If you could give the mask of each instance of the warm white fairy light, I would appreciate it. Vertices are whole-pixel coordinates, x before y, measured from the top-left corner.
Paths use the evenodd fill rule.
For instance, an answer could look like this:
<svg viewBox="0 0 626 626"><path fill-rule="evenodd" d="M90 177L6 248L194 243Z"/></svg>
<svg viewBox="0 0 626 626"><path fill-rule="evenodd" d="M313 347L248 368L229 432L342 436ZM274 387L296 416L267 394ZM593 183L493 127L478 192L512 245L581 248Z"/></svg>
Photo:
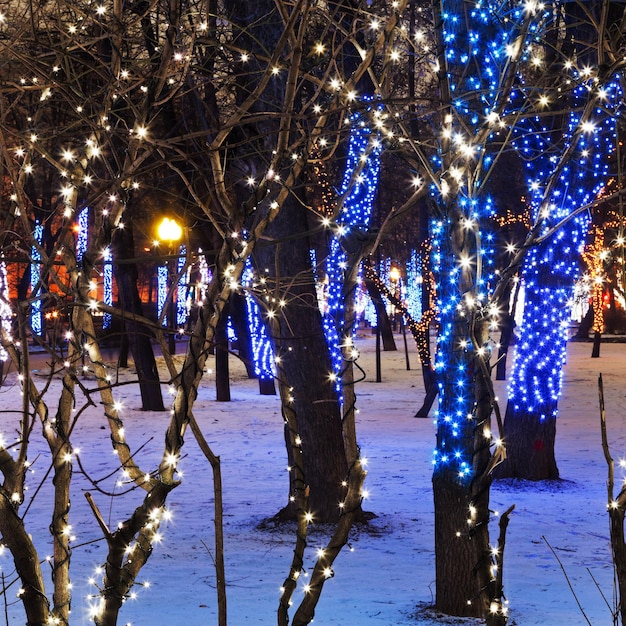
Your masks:
<svg viewBox="0 0 626 626"><path fill-rule="evenodd" d="M174 467L178 464L179 458L177 454L173 453L170 452L165 455L165 459L164 460L166 465L170 467Z"/></svg>
<svg viewBox="0 0 626 626"><path fill-rule="evenodd" d="M596 126L593 122L589 120L590 121L585 121L581 126L582 131L585 133L591 133L595 132Z"/></svg>

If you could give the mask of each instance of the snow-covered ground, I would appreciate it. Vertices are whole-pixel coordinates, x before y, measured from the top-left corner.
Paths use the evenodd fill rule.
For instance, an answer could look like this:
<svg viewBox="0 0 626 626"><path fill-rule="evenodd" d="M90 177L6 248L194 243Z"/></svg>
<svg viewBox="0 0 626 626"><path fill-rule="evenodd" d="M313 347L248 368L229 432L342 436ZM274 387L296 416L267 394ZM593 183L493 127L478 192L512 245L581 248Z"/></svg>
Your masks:
<svg viewBox="0 0 626 626"><path fill-rule="evenodd" d="M588 623L577 605L577 599L593 626L613 624L603 593L611 604L613 583L606 509L606 467L600 442L597 376L603 373L612 452L617 461L626 451L626 344L603 344L600 359L590 359L591 344L570 342L557 436L557 455L562 481L536 484L518 481L497 482L491 490L494 511L517 505L509 526L505 562L505 591L510 603L511 622L520 626ZM377 516L368 526L355 529L350 544L334 564L335 575L324 588L314 623L323 625L382 626L464 624L477 621L433 616L426 608L434 600L433 512L430 459L435 435L432 419L414 419L423 391L417 355L410 345L412 371L406 370L401 338L397 340L399 352L382 354L383 383L374 382L374 342L370 335L358 339L367 379L358 385L359 408L358 431L362 451L368 460L366 508ZM221 457L224 493L229 625L275 624L279 589L288 572L293 549L293 529L264 524L286 501L287 479L282 424L277 397L259 396L256 382L245 379L243 368L232 359L232 402L215 403L213 376L206 375L194 412L215 453ZM137 626L197 626L217 623L213 554L213 494L211 470L188 431L182 464L183 480L168 500L174 517L164 526L163 540L140 575L137 597L124 604L119 623ZM111 526L130 513L143 494L138 492L114 499L96 491L84 476L76 474L71 513L74 534L72 625L89 624L89 596L97 590L88 580L105 559L105 546L83 493L89 490ZM126 436L142 469L153 470L158 466L168 414L141 412L137 387L130 385L116 389L116 397L123 402ZM81 413L73 437L86 471L96 480L104 477L116 466L102 412L97 406ZM25 525L34 536L42 558L49 554L49 492L42 487L25 514ZM7 441L14 436L19 393L14 374L0 390L1 431ZM45 478L49 454L37 433L29 459L34 461L27 501ZM13 584L0 602L0 625L5 611L12 626L26 623ZM312 568L317 547L325 543L328 529L313 526L306 565ZM13 569L10 555L5 551L0 557L1 572L10 582ZM120 492L115 475L101 482L102 489ZM504 409L505 384L496 382Z"/></svg>

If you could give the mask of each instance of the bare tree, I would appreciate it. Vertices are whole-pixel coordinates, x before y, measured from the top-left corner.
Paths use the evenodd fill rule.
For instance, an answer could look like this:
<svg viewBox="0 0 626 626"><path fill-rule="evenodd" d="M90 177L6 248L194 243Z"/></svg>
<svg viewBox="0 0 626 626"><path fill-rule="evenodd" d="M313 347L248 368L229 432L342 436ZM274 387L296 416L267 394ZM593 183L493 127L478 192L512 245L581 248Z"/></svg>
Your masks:
<svg viewBox="0 0 626 626"><path fill-rule="evenodd" d="M279 246L284 237L302 239L305 222L293 221L289 233L281 232L279 218L302 212L300 190L310 154L329 160L345 132L343 123L355 81L369 70L395 28L397 16L392 14L382 33L369 40L345 84L335 85L334 65L345 54L344 41L358 39L359 23L345 19L345 7L303 1L275 4L271 13L260 16L275 34L269 46L251 51L241 45L254 33L252 24L235 24L217 3L136 3L131 6L116 0L111 13L90 3L13 4L2 32L0 139L5 191L2 218L18 260L36 276L17 309L18 333L2 332L2 344L19 368L25 393L17 427L20 439L12 449L2 448L1 533L12 554L25 590L21 597L29 624L69 623L71 568L70 489L77 464L75 427L84 411L101 407L118 467L129 492L144 494L140 501L127 500L124 520L112 529L101 512L102 500L111 497L95 478L87 500L107 548L99 602L92 612L98 626L116 625L121 609L156 542L170 492L181 482L177 469L189 424L215 470L218 465L193 418L194 402L229 294L241 290L240 279L247 259L268 236ZM161 326L133 311L131 321L154 333L159 341L175 392L159 468L141 466L140 443L127 440L114 376L103 357L95 321L100 312L128 318L129 314L101 302L96 285L103 251L119 233L133 207L146 202L159 193L163 212L171 212L174 198L178 216L218 245L213 257L212 278L179 366L170 356ZM290 448L306 455L306 463L298 466L297 519L307 524L313 471L329 484L345 479L340 508L334 498L332 516L338 519L338 530L325 556L319 556L311 589L293 623L309 623L328 573L360 509L363 473L356 442L353 388L348 394L347 415L334 414L335 456L315 469L329 455L316 450L315 428L303 438L306 422L297 413L305 404L292 403L292 395L307 399L301 359L281 370L279 383ZM54 542L52 598L48 598L33 535L19 515L24 499L28 452L37 434L47 441L55 492L51 528ZM42 337L35 339L50 355L50 378L41 389L29 369L29 344L37 334L32 315L55 304L68 318L67 351ZM321 67L308 67L303 45L316 47L311 32L326 32L332 27L336 43ZM277 317L278 323L301 322L297 304L306 303L306 316L319 318L316 302L307 302L312 283L305 281L306 291L292 290L293 301ZM85 251L78 256L74 220L83 206L93 212L92 227ZM62 391L55 395L53 377L63 375ZM279 329L279 346L294 340ZM315 483L315 498L332 499ZM220 619L225 624L226 612L222 585ZM281 71L287 74L276 89L272 82ZM91 376L96 388L83 384L81 376ZM44 241L38 235L41 224L49 235ZM235 154L238 149L253 156L247 160ZM252 164L254 171L242 172L242 164ZM348 365L353 357L346 345Z"/></svg>

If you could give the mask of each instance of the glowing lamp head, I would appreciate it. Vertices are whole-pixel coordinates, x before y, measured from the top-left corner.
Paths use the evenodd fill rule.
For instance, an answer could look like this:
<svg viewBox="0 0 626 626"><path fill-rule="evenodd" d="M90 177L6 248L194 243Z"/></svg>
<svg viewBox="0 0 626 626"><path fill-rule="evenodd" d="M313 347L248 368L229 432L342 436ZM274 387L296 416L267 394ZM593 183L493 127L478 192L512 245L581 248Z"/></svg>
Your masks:
<svg viewBox="0 0 626 626"><path fill-rule="evenodd" d="M158 226L157 232L159 240L172 243L180 240L182 236L182 228L175 220L165 217Z"/></svg>

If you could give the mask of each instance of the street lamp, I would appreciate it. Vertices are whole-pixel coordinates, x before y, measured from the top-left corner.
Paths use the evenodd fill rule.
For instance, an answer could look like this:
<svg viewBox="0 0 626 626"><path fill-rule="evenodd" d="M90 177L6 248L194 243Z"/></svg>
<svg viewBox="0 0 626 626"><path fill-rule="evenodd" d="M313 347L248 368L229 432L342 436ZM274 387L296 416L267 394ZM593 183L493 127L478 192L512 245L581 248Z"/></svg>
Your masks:
<svg viewBox="0 0 626 626"><path fill-rule="evenodd" d="M168 244L168 258L166 263L168 279L168 294L169 298L168 309L168 324L171 328L171 332L168 335L168 347L171 354L175 354L176 348L175 340L176 326L176 303L174 291L175 286L174 282L176 274L176 265L177 255L174 257L174 251L175 245L182 237L183 232L181 226L173 219L166 217L158 224L157 232L158 240Z"/></svg>
<svg viewBox="0 0 626 626"><path fill-rule="evenodd" d="M165 217L158 226L157 233L159 240L166 242L171 246L176 242L180 240L182 236L182 227L173 219Z"/></svg>

